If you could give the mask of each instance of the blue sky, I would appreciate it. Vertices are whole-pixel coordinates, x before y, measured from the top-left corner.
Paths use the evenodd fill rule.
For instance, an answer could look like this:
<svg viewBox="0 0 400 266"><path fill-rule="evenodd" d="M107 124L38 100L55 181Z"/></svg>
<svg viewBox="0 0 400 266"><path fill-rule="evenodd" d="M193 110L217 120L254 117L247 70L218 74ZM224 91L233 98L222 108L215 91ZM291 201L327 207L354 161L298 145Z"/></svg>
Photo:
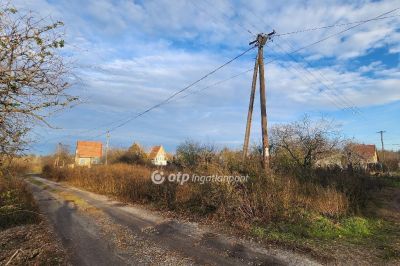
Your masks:
<svg viewBox="0 0 400 266"><path fill-rule="evenodd" d="M54 151L56 143L62 142L74 147L76 140L105 140L104 132L111 126L105 124L127 119L161 101L249 47L248 43L255 38L249 33L268 32L274 29L279 33L373 18L400 6L398 0L374 1L320 1L314 0L306 1L178 0L174 1L160 0L135 1L128 0L13 0L14 4L21 10L32 10L42 16L50 16L54 20L61 20L65 22L66 45L63 54L74 67L74 72L79 78L69 92L80 97L83 103L53 116L49 122L61 129L35 128L31 136L35 142L30 152L45 154ZM390 14L390 18L368 22L351 30L294 54L290 57L285 53L307 45L347 28L344 26L276 37L265 49L265 60L276 59L266 66L267 106L270 126L295 120L307 113L316 118L323 116L334 119L340 124L345 136L360 142L380 145L379 130L385 130L386 148L398 150L400 142L400 55L400 10ZM248 106L251 78L251 72L187 97L177 99L111 132L111 147L126 147L135 141L147 147L161 143L171 152L178 144L187 139L238 148L242 146ZM191 89L196 90L252 68L256 51L252 51ZM258 97L256 98L251 140L258 143L261 135ZM356 106L360 113L356 114L348 110L348 106Z"/></svg>

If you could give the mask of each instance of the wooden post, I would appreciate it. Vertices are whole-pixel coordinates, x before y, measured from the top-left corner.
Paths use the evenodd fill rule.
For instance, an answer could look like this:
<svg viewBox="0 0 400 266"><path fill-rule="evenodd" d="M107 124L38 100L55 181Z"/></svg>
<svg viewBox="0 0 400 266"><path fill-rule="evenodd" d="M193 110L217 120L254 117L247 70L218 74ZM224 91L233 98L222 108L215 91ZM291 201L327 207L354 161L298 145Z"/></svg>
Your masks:
<svg viewBox="0 0 400 266"><path fill-rule="evenodd" d="M263 49L264 45L270 40L275 33L275 31L268 34L258 34L257 39L251 42L250 41L250 45L254 45L258 46L258 53L255 64L253 76L252 86L250 98L249 108L246 127L245 138L243 148L243 160L247 157L250 134L252 116L256 86L257 78L257 71L259 71L260 91L261 118L262 136L262 158L263 156L262 164L265 170L269 168L269 149L268 132L267 123L266 100L266 96L265 81L264 72Z"/></svg>
<svg viewBox="0 0 400 266"><path fill-rule="evenodd" d="M105 157L105 165L108 165L108 157L109 143L110 135L109 131L107 131L106 138L106 142Z"/></svg>
<svg viewBox="0 0 400 266"><path fill-rule="evenodd" d="M252 117L254 102L255 93L257 80L258 64L258 55L255 60L255 63L253 75L250 98L249 107L247 119L245 136L243 148L243 159L247 158L248 152L249 141L251 128Z"/></svg>
<svg viewBox="0 0 400 266"><path fill-rule="evenodd" d="M258 35L259 42L258 51L259 76L260 86L260 94L261 116L262 139L262 146L263 166L265 169L269 168L269 149L268 132L267 123L266 100L266 96L265 83L264 70L263 51L263 47L267 40L265 36Z"/></svg>
<svg viewBox="0 0 400 266"><path fill-rule="evenodd" d="M381 138L381 142L382 158L382 164L386 163L385 162L385 158L384 145L383 137L383 133L386 133L386 131L381 131L383 130L376 132L379 133Z"/></svg>

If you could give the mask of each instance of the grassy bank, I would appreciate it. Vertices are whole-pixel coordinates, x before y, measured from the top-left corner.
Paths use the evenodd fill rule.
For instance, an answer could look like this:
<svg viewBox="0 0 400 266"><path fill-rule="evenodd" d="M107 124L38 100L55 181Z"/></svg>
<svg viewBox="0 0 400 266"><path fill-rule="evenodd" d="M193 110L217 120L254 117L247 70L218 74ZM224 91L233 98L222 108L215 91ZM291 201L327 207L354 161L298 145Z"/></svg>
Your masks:
<svg viewBox="0 0 400 266"><path fill-rule="evenodd" d="M6 169L2 169L0 176L0 265L68 265L66 253L54 237L54 233L48 223L43 218L33 197L21 176L26 169L19 164L14 164Z"/></svg>
<svg viewBox="0 0 400 266"><path fill-rule="evenodd" d="M19 225L37 223L39 220L38 209L32 196L27 189L24 181L23 180L11 177L4 177L0 177L0 229L4 229L15 226Z"/></svg>

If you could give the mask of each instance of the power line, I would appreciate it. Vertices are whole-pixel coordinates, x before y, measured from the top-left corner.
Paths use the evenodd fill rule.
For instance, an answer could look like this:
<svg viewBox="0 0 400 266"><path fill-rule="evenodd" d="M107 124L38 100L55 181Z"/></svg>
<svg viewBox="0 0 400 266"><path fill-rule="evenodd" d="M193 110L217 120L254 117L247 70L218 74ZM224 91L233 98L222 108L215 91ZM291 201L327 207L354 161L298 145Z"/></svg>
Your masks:
<svg viewBox="0 0 400 266"><path fill-rule="evenodd" d="M157 104L137 114L137 115L110 129L107 131L114 131L114 130L123 126L133 120L149 112L154 109L159 107L167 103L172 99L183 92L187 90L195 85L208 77L224 67L236 60L247 53L255 48L257 46L251 46L251 47L240 54L231 59L225 63L218 67L192 83L178 91L174 93L170 96L164 100ZM104 135L106 133L102 133L96 137Z"/></svg>
<svg viewBox="0 0 400 266"><path fill-rule="evenodd" d="M155 105L131 118L124 122L110 129L109 131L112 131L122 126L152 110L162 105L167 103L177 95L185 91L206 78L228 64L232 62L241 56L253 49L255 47L251 47L251 48L214 70L209 73L181 90L175 93L160 103ZM339 35L343 33L370 21L375 20L385 15L392 13L400 8L396 8L371 19L363 21L356 25L348 28L319 40L297 49L290 52L287 54L293 54L305 49L322 42ZM252 70L252 68L232 77L227 79L208 86L202 89L206 89L215 86L233 78L240 75L248 72ZM277 58L269 61L264 64L266 65L273 62L277 60ZM104 135L106 133L103 133L95 137ZM97 130L95 128L89 131ZM115 122L109 123L114 125ZM253 33L248 32L251 34Z"/></svg>
<svg viewBox="0 0 400 266"><path fill-rule="evenodd" d="M179 98L179 99L183 99L191 95L196 94L207 89L211 88L231 80L247 73L248 73L254 69L249 69L245 71L244 71L229 77L223 80L221 80L206 86L206 87L201 88L197 90L195 90Z"/></svg>
<svg viewBox="0 0 400 266"><path fill-rule="evenodd" d="M338 99L338 100L343 102L345 106L346 106L354 113L360 113L359 109L349 100L343 95L338 94L334 88L326 84L320 79L312 72L308 69L300 64L299 66L302 68L316 80L325 87L325 88L324 92L327 89L333 92L334 94ZM291 58L295 61L299 63L297 59L291 54L290 54L284 50L284 48L277 43L276 44L281 50ZM303 57L304 61L308 66L312 68L311 64ZM329 82L319 71L316 72L324 79Z"/></svg>
<svg viewBox="0 0 400 266"><path fill-rule="evenodd" d="M131 118L120 124L108 130L112 131L118 128L123 126L133 120L158 107L168 102L177 95L188 89L218 70L228 64L235 60L249 51L255 47L251 47L243 53L234 58L215 70L211 72L202 78L194 82L176 93L175 93L160 103L155 105ZM339 35L350 30L363 24L368 22L362 22L356 25L345 29L339 32L332 34L317 41L306 45L290 52L287 54L293 54L305 49ZM399 8L395 8L374 18L378 18L391 13L399 9ZM277 60L277 57L265 63L265 65L269 64ZM102 133L95 137L97 137L104 135L106 133Z"/></svg>
<svg viewBox="0 0 400 266"><path fill-rule="evenodd" d="M331 28L336 27L347 26L360 23L364 23L372 21L381 20L390 18L399 17L400 15L392 15L394 16L390 16L375 18L366 20L362 20L353 22L343 23L330 25L326 26L310 28L298 30L295 31L278 34L276 35L277 37L282 36L288 35L301 33L318 30Z"/></svg>
<svg viewBox="0 0 400 266"><path fill-rule="evenodd" d="M291 62L289 62L289 68L281 63L281 66L297 76L303 81L306 86L308 86L313 83L306 75L302 75L302 74L299 69L298 66L295 65ZM330 98L328 96L329 101L333 104L340 109L342 109L341 103L336 99ZM298 74L294 73L290 68L291 68L300 74ZM274 48L270 46L271 49L275 51L275 49ZM345 105L344 108L344 109L348 109ZM308 80L305 80L306 79Z"/></svg>
<svg viewBox="0 0 400 266"><path fill-rule="evenodd" d="M326 40L337 36L352 29L362 25L372 20L366 20L363 22L361 22L351 27L345 29L339 32L335 33L317 41L305 46L298 49L292 52L292 53L296 53L300 51L310 47L314 45L318 44ZM400 9L400 8L395 8L376 17L373 19L376 19L386 15L394 12Z"/></svg>
<svg viewBox="0 0 400 266"><path fill-rule="evenodd" d="M371 19L361 21L356 25L345 29L341 31L331 35L312 43L292 51L292 52L288 53L284 51L287 55L291 57L295 60L298 61L291 55L293 54L324 41L337 36L354 28L364 24L370 21L375 20L382 18L382 16L395 12L395 11L400 9L400 8L396 8L392 10L391 10ZM356 109L358 113L361 113L358 108L354 107L356 106L348 99L344 96L341 96L344 100L351 103L350 105L352 109ZM265 20L253 12L249 11L251 12L262 20ZM302 56L306 63L310 66L310 63ZM321 73L319 73L321 77L329 82ZM315 77L311 72L306 69L306 71L307 71ZM276 60L275 58L273 61ZM326 86L325 84L322 85Z"/></svg>
<svg viewBox="0 0 400 266"><path fill-rule="evenodd" d="M327 88L333 91L335 95L339 98L354 111L352 112L355 113L361 114L361 110L349 99L344 95L340 94L337 93L335 88L327 85L322 81L320 79L316 78L314 74L310 73L306 68L307 73L308 71L313 77ZM329 80L323 75L321 71L317 69L316 72L319 76L327 82L332 84L335 83ZM308 67L313 68L313 67L305 57L300 53L296 55L300 56L303 60L308 66ZM288 45L290 49L294 49L294 47L289 40L285 42L288 44ZM288 56L290 57L297 62L298 62L296 58L290 54ZM285 49L283 47L282 50L286 53L287 53ZM306 67L301 66L304 68Z"/></svg>

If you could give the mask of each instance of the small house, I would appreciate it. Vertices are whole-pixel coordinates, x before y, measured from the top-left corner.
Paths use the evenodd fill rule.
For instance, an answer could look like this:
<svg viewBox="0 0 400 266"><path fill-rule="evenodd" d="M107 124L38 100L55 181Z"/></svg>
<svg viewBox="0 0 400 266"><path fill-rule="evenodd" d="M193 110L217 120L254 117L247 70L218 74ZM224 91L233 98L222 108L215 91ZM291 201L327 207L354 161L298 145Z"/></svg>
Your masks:
<svg viewBox="0 0 400 266"><path fill-rule="evenodd" d="M379 161L379 159L377 151L376 146L372 144L368 145L364 144L352 144L347 147L347 161L353 165L358 166L364 169L372 169L376 167Z"/></svg>
<svg viewBox="0 0 400 266"><path fill-rule="evenodd" d="M152 164L159 166L163 166L167 165L167 155L163 147L161 145L159 146L154 146L151 150L148 157L151 161Z"/></svg>
<svg viewBox="0 0 400 266"><path fill-rule="evenodd" d="M102 155L102 144L101 142L91 141L77 141L75 157L75 164L79 166L86 166L90 167L91 165L100 164Z"/></svg>

